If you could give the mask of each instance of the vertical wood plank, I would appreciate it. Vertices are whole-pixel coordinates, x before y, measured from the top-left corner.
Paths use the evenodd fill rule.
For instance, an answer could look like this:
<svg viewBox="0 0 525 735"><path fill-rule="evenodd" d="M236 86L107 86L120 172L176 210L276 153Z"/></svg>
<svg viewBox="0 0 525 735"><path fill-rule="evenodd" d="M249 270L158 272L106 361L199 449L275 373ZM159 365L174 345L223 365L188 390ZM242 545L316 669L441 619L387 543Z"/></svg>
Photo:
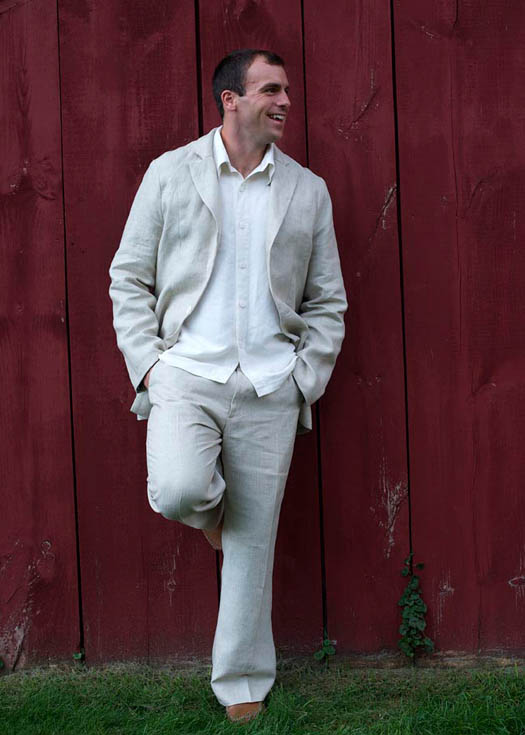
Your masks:
<svg viewBox="0 0 525 735"><path fill-rule="evenodd" d="M283 653L296 654L310 651L320 643L322 630L319 518L318 514L316 436L314 432L298 438L281 511L275 558L273 585L273 625L276 648ZM200 0L199 7L204 132L222 123L212 95L211 81L215 65L230 51L241 48L261 48L276 52L283 58L290 85L291 111L280 148L306 166L306 148L302 51L301 7L299 0L285 4L272 0L255 3L238 0Z"/></svg>
<svg viewBox="0 0 525 735"><path fill-rule="evenodd" d="M400 163L407 326L407 347L414 547L425 564L428 581L429 633L440 649L476 651L503 649L517 653L525 649L525 501L522 489L524 462L522 447L525 428L524 250L525 150L523 139L525 92L523 84L525 21L521 2L414 2L395 3L395 34L400 142Z"/></svg>
<svg viewBox="0 0 525 735"><path fill-rule="evenodd" d="M91 0L59 2L63 88L65 192L72 345L72 377L86 649L87 660L134 659L159 659L209 654L217 608L215 557L202 534L155 514L147 501L145 447L146 424L128 411L134 396L113 331L108 269L120 239L133 197L148 163L162 153L186 143L198 135L194 4L189 0L175 3L163 0L151 3Z"/></svg>
<svg viewBox="0 0 525 735"><path fill-rule="evenodd" d="M364 4L342 0L329 10L313 0L304 0L309 152L311 168L326 179L333 200L336 230L349 302L346 338L328 391L320 401L323 490L325 516L328 623L330 637L337 640L339 651L368 652L397 646L400 607L396 606L403 587L400 571L409 547L402 330L397 217L389 6L387 0L377 0Z"/></svg>
<svg viewBox="0 0 525 735"><path fill-rule="evenodd" d="M12 669L58 659L70 659L79 644L78 594L71 439L64 263L63 217L58 70L58 46L55 2L35 0L30 3L0 7L0 82L1 114L0 137L0 273L2 377L5 395L0 413L0 502L2 509L2 532L0 536L0 655L6 666Z"/></svg>

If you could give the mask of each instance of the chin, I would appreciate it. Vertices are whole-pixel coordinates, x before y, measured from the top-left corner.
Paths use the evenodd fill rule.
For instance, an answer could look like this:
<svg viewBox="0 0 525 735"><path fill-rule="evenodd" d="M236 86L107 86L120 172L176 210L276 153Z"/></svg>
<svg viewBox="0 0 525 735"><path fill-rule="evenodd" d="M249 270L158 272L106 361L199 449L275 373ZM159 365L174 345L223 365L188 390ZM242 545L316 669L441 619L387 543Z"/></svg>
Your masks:
<svg viewBox="0 0 525 735"><path fill-rule="evenodd" d="M269 137L269 141L267 142L272 142L274 143L278 141L283 137L284 131L285 130L281 131L278 131L272 132L270 136Z"/></svg>

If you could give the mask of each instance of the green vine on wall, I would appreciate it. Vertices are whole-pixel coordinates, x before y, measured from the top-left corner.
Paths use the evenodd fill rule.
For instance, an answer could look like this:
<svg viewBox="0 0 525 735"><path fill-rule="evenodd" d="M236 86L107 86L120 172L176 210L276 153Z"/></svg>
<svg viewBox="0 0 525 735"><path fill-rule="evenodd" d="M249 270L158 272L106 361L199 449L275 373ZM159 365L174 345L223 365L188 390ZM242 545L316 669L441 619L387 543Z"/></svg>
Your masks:
<svg viewBox="0 0 525 735"><path fill-rule="evenodd" d="M80 648L80 650L73 653L72 656L74 660L78 663L83 663L85 660L85 652L83 648Z"/></svg>
<svg viewBox="0 0 525 735"><path fill-rule="evenodd" d="M336 641L329 639L327 630L324 627L323 632L323 640L321 649L314 653L314 658L320 661L326 659L327 664L329 660L329 656L335 655L336 651L335 645Z"/></svg>
<svg viewBox="0 0 525 735"><path fill-rule="evenodd" d="M402 623L399 629L401 637L398 643L399 648L415 663L416 648L421 647L428 651L434 651L434 642L422 633L426 627L425 613L427 612L427 607L421 597L421 592L418 575L414 574L413 567L413 552L411 551L405 561L401 575L410 579L398 603L403 608L402 615ZM417 563L415 569L424 569L424 564Z"/></svg>

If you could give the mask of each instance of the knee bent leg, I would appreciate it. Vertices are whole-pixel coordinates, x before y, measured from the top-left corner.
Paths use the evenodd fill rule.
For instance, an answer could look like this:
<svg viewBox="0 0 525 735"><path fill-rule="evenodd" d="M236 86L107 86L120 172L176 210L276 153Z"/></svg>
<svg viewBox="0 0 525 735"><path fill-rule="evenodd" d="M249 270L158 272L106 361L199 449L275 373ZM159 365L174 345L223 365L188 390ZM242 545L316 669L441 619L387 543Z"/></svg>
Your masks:
<svg viewBox="0 0 525 735"><path fill-rule="evenodd" d="M181 521L186 517L195 512L206 502L206 495L210 482L209 478L198 478L194 476L183 478L165 478L163 482L149 483L149 492L157 510L164 518Z"/></svg>

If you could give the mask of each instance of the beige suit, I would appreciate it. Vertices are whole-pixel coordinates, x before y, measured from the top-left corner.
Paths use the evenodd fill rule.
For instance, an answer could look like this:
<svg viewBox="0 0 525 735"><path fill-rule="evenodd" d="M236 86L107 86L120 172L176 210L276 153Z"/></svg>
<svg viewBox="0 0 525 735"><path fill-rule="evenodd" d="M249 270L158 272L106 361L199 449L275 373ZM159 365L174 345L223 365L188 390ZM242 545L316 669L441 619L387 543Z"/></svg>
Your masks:
<svg viewBox="0 0 525 735"><path fill-rule="evenodd" d="M271 624L273 558L279 516L296 433L311 428L311 404L323 394L343 339L346 302L332 220L330 199L324 181L276 149L274 175L271 183L266 245L270 290L277 309L282 331L295 346L298 357L293 372L276 391L260 397L238 366L226 384L200 377L157 359L177 341L185 319L192 313L204 291L213 268L221 230L218 176L213 155L213 131L182 148L165 153L150 164L132 205L120 245L110 269L115 331L137 394L131 410L148 420L147 442L148 496L151 507L166 518L197 528L213 528L223 519L220 606L212 653L212 688L222 705L264 700L275 679L276 657ZM142 380L154 363L146 391Z"/></svg>
<svg viewBox="0 0 525 735"><path fill-rule="evenodd" d="M152 407L142 381L161 353L176 342L184 321L193 311L205 289L212 270L220 236L219 187L213 155L213 131L183 147L165 153L150 163L135 197L119 247L110 266L110 295L113 302L114 322L118 345L124 356L131 381L137 393L131 409L141 419L147 419ZM275 172L271 187L267 241L270 289L279 314L282 331L295 345L298 357L293 374L305 399L299 415L299 432L312 428L311 405L324 393L344 336L344 315L347 305L333 226L331 203L325 181L275 148Z"/></svg>

